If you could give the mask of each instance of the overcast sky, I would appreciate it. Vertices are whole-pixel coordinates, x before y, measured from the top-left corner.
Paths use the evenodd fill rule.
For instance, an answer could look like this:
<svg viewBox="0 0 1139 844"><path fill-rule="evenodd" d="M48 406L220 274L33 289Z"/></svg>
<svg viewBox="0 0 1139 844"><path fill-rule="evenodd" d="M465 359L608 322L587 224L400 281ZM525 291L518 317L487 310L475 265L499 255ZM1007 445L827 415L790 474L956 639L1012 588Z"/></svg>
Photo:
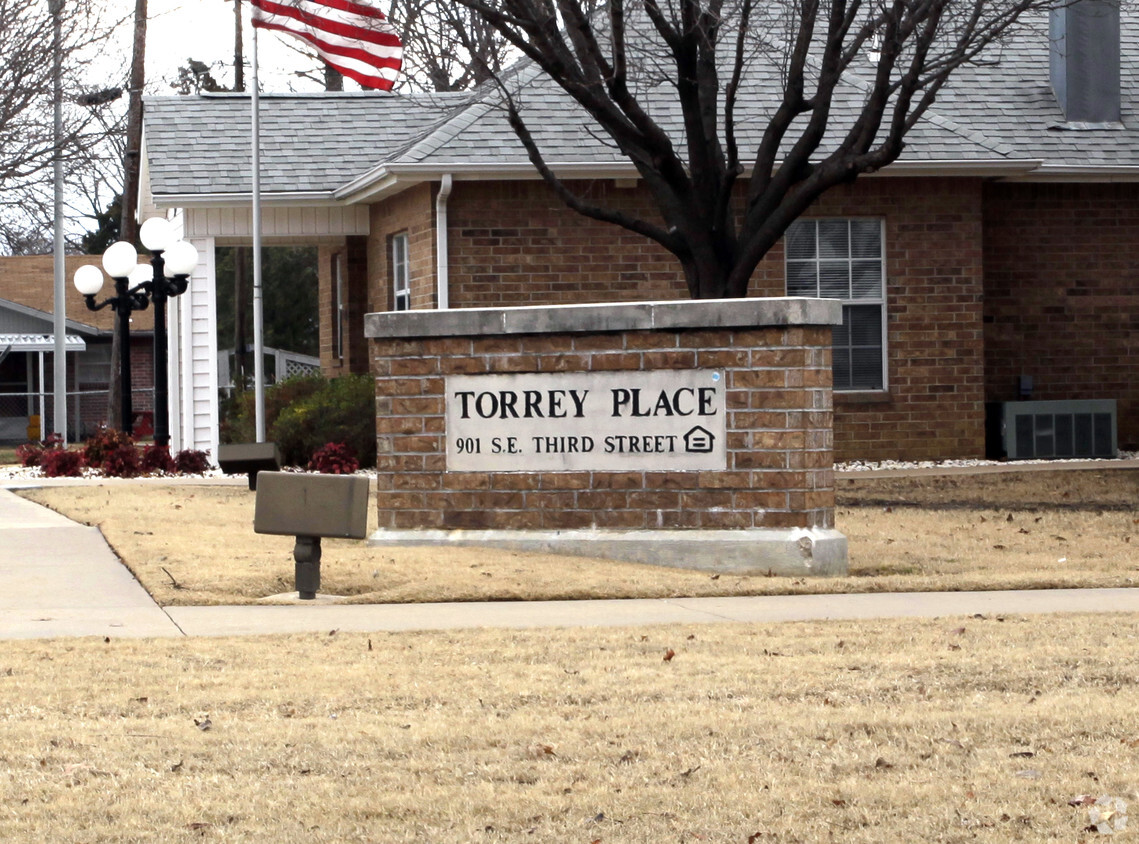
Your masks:
<svg viewBox="0 0 1139 844"><path fill-rule="evenodd" d="M174 94L166 81L176 79L178 69L189 57L215 66L213 72L216 79L228 88L233 82L234 28L234 0L148 0L149 16L147 35L147 93L152 94ZM296 71L313 69L315 64L299 55L285 44L302 44L299 40L260 30L259 35L259 65L262 91L275 92L321 90L320 84L297 76ZM249 23L251 5L246 0L242 4L246 61L246 85L250 84L249 64L252 51L252 29ZM134 0L109 0L116 12L125 17L133 13ZM123 68L129 67L129 27L124 27L125 38L119 50Z"/></svg>

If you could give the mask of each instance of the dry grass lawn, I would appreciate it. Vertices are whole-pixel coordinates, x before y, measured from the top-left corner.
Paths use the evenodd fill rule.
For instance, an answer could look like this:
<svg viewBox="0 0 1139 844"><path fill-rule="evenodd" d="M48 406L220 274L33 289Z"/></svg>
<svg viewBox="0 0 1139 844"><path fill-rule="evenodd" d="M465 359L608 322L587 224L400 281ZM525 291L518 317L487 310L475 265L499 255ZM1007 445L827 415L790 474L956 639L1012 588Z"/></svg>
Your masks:
<svg viewBox="0 0 1139 844"><path fill-rule="evenodd" d="M697 571L481 549L383 548L356 542L324 540L322 593L344 595L358 603L733 595L818 592L951 590L1135 585L1139 580L1139 556L1131 543L1139 534L1139 471L1116 469L1092 471L1043 471L911 479L844 478L839 481L837 523L850 540L851 576L831 579L712 576ZM98 525L113 547L157 600L164 605L247 604L293 589L292 538L255 535L252 531L253 493L234 486L164 486L118 483L99 486L47 488L22 493L81 522Z"/></svg>
<svg viewBox="0 0 1139 844"><path fill-rule="evenodd" d="M0 840L7 842L457 842L579 842L583 844L694 842L1071 842L1100 840L1082 795L1138 799L1139 616L997 617L887 622L411 634L329 634L237 640L0 642Z"/></svg>

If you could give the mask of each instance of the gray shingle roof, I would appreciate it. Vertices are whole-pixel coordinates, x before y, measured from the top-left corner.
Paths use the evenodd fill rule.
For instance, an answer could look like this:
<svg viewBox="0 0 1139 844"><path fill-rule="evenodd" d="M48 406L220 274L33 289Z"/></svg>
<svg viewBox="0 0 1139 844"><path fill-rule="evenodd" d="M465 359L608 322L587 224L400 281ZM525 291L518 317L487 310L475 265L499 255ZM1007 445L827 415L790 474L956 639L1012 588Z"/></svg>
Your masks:
<svg viewBox="0 0 1139 844"><path fill-rule="evenodd" d="M369 94L267 95L262 97L262 182L265 193L296 191L332 192L366 175L413 169L456 172L474 168L518 171L529 166L527 155L509 127L495 91L489 88L476 98L468 94L398 96ZM1059 128L1064 118L1050 87L1047 21L1030 22L986 64L960 69L927 116L909 135L901 162L1009 162L1043 160L1045 168L1139 168L1139 14L1125 7L1122 25L1123 128L1081 131ZM240 193L249 191L249 101L244 95L151 98L146 101L145 132L154 195ZM551 166L630 166L617 149L592 128L588 115L535 69L522 66L514 77L526 121ZM775 67L749 73L739 101L737 127L741 150L754 149L780 93ZM865 83L856 78L844 83L836 100L825 149L838 142L861 104ZM683 131L674 98L653 99L652 116L678 139Z"/></svg>
<svg viewBox="0 0 1139 844"><path fill-rule="evenodd" d="M435 95L414 100L384 94L340 94L264 95L260 99L261 171L263 192L329 192L383 162L386 158L421 137L468 99L470 95ZM144 130L153 194L188 194L247 193L251 190L251 108L249 95L226 95L155 97L145 99Z"/></svg>

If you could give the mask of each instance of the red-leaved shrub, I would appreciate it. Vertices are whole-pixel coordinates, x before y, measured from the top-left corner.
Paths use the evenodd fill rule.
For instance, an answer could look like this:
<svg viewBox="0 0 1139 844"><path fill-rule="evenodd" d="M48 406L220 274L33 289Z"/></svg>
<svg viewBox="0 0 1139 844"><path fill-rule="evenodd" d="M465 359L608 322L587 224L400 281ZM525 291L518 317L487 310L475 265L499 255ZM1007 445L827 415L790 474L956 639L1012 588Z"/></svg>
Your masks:
<svg viewBox="0 0 1139 844"><path fill-rule="evenodd" d="M140 470L145 474L161 473L166 474L173 474L177 471L174 459L170 456L169 447L152 444L144 447L140 459Z"/></svg>
<svg viewBox="0 0 1139 844"><path fill-rule="evenodd" d="M39 443L33 443L29 442L21 445L16 448L16 455L21 466L26 467L30 467L39 466L44 450L43 446Z"/></svg>
<svg viewBox="0 0 1139 844"><path fill-rule="evenodd" d="M39 466L43 455L46 451L63 449L63 437L57 433L51 433L41 442L31 442L23 444L17 447L16 454L21 466L28 467Z"/></svg>
<svg viewBox="0 0 1139 844"><path fill-rule="evenodd" d="M183 474L204 474L210 469L209 452L195 449L185 449L178 452L174 457L174 462L177 472Z"/></svg>
<svg viewBox="0 0 1139 844"><path fill-rule="evenodd" d="M45 450L40 459L40 469L46 477L81 477L84 462L83 452L66 450L57 448Z"/></svg>
<svg viewBox="0 0 1139 844"><path fill-rule="evenodd" d="M106 476L128 478L135 477L141 473L141 459L137 448L131 444L126 444L118 447L104 455L101 469Z"/></svg>
<svg viewBox="0 0 1139 844"><path fill-rule="evenodd" d="M87 440L84 451L84 456L87 466L94 468L103 468L107 457L114 452L126 446L133 448L134 444L132 438L124 432L106 426L102 426Z"/></svg>
<svg viewBox="0 0 1139 844"><path fill-rule="evenodd" d="M329 442L315 452L307 465L308 470L326 474L351 474L359 470L359 463L351 450L343 443L333 443Z"/></svg>

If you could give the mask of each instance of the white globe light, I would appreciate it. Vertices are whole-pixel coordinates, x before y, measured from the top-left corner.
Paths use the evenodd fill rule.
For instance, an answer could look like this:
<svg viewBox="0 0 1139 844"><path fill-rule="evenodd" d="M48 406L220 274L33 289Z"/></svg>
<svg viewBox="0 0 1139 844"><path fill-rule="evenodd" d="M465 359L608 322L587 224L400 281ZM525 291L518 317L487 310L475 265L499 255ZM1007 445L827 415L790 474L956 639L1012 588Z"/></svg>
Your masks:
<svg viewBox="0 0 1139 844"><path fill-rule="evenodd" d="M174 240L174 234L168 221L160 217L152 217L143 222L139 232L139 236L142 243L147 249L153 252L166 250Z"/></svg>
<svg viewBox="0 0 1139 844"><path fill-rule="evenodd" d="M105 252L102 259L103 268L109 276L116 279L128 277L137 264L138 258L135 248L129 243L125 241L118 241L110 246Z"/></svg>
<svg viewBox="0 0 1139 844"><path fill-rule="evenodd" d="M74 284L77 290L85 296L97 294L101 289L104 282L103 274L95 265L85 265L78 268L74 275Z"/></svg>
<svg viewBox="0 0 1139 844"><path fill-rule="evenodd" d="M180 240L171 245L164 255L167 274L172 276L189 275L197 264L199 259L198 251L192 244L186 241Z"/></svg>
<svg viewBox="0 0 1139 844"><path fill-rule="evenodd" d="M153 279L153 268L148 264L136 264L135 268L129 273L128 289L133 290L142 284Z"/></svg>

